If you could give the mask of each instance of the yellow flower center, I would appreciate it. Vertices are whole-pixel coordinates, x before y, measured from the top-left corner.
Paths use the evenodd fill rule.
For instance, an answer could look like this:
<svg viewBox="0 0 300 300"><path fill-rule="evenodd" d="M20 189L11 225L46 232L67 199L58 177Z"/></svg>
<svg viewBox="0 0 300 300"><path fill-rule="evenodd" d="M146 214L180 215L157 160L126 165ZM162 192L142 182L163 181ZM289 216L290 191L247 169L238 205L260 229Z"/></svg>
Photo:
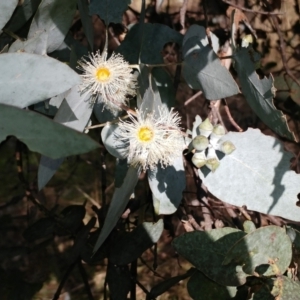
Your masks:
<svg viewBox="0 0 300 300"><path fill-rule="evenodd" d="M96 73L96 77L98 80L99 81L105 81L110 78L110 73L109 69L108 69L104 67L101 67L97 69Z"/></svg>
<svg viewBox="0 0 300 300"><path fill-rule="evenodd" d="M140 141L144 142L148 142L152 140L154 135L154 133L152 129L148 127L141 127L138 131L138 137Z"/></svg>

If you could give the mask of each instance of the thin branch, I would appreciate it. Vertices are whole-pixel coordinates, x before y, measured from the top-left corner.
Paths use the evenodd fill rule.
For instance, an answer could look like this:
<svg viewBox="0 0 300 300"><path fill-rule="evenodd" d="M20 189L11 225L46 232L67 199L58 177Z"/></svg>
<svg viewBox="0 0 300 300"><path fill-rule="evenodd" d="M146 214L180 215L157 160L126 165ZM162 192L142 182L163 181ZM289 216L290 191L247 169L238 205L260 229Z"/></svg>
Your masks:
<svg viewBox="0 0 300 300"><path fill-rule="evenodd" d="M228 4L233 7L237 8L243 11L249 12L250 13L266 15L271 15L269 16L276 15L282 15L286 13L278 12L270 12L258 11L242 7L242 6L235 4L227 0L221 0L225 3Z"/></svg>
<svg viewBox="0 0 300 300"><path fill-rule="evenodd" d="M83 266L81 261L79 259L78 264L78 266L81 276L83 280L86 292L89 300L94 300L88 280L88 276Z"/></svg>
<svg viewBox="0 0 300 300"><path fill-rule="evenodd" d="M70 275L71 272L77 263L77 261L75 261L75 262L71 264L68 268L61 281L52 299L53 300L57 300L59 299L62 292L62 290L67 280Z"/></svg>
<svg viewBox="0 0 300 300"><path fill-rule="evenodd" d="M227 103L226 99L222 99L223 105L224 103L224 108L227 115L228 119L233 126L240 132L243 132L243 130L235 121L232 116Z"/></svg>
<svg viewBox="0 0 300 300"><path fill-rule="evenodd" d="M202 94L202 91L199 91L187 100L185 101L184 106L187 106L189 104L199 96Z"/></svg>

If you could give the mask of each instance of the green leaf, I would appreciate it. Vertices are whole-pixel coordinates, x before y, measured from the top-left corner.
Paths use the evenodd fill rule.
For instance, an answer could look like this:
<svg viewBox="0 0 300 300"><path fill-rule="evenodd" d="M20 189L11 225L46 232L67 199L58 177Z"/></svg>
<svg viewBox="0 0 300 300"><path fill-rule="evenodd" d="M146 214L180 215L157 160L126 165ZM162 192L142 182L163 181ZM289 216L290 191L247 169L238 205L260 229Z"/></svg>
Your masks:
<svg viewBox="0 0 300 300"><path fill-rule="evenodd" d="M6 1L8 0L2 0L0 3L0 30L2 29L9 20L13 13L18 3L18 0L12 0Z"/></svg>
<svg viewBox="0 0 300 300"><path fill-rule="evenodd" d="M273 79L271 75L267 78L260 79L255 69L255 65L250 56L248 49L242 48L235 53L233 57L235 62L235 67L242 87L242 91L248 103L252 109L263 122L278 134L291 140L296 141L296 138L289 128L287 123L286 116L274 106L273 100L274 94Z"/></svg>
<svg viewBox="0 0 300 300"><path fill-rule="evenodd" d="M61 45L65 38L68 31L71 26L76 10L77 0L43 0L39 6L37 11L32 21L29 31L28 35L28 39L33 38L38 31L46 31L48 34L48 38L47 53L50 53L57 49Z"/></svg>
<svg viewBox="0 0 300 300"><path fill-rule="evenodd" d="M122 23L122 20L123 14L127 9L129 4L131 4L131 0L91 0L90 7L90 14L96 14L104 21L107 26L111 23Z"/></svg>
<svg viewBox="0 0 300 300"><path fill-rule="evenodd" d="M240 239L245 236L245 232L232 228L227 227L219 229L215 229L203 232L197 231L187 233L180 236L173 241L173 245L176 251L194 265L199 270L204 273L207 277L221 285L237 286L242 285L246 282L247 275L240 268L236 269L234 265L223 266L222 263L228 250Z"/></svg>
<svg viewBox="0 0 300 300"><path fill-rule="evenodd" d="M132 262L142 255L142 253L152 246L158 241L163 231L164 227L162 218L157 223L145 222L137 226L134 230L129 233L122 234L121 237L117 236L117 238L112 245L109 257L110 262L116 265L126 265Z"/></svg>
<svg viewBox="0 0 300 300"><path fill-rule="evenodd" d="M163 63L163 58L161 52L165 44L169 42L173 42L177 43L181 46L182 39L182 35L169 27L165 25L160 24L156 24L144 23L144 31L141 37L140 30L140 24L135 25L131 28L122 44L117 48L116 52L121 53L130 64L137 64L139 61L140 47L141 49L141 63L148 64L159 64ZM142 47L139 46L142 44Z"/></svg>
<svg viewBox="0 0 300 300"><path fill-rule="evenodd" d="M127 174L121 187L115 189L108 211L104 224L93 250L94 254L98 250L113 229L117 223L118 220L124 211L131 195L132 194L137 183L140 171L132 167L130 167L127 172Z"/></svg>
<svg viewBox="0 0 300 300"><path fill-rule="evenodd" d="M82 95L79 90L78 86L74 86L66 95L55 116L53 120L68 127L80 131L78 132L83 132L90 119L93 109L93 104L89 102L89 95L87 94ZM38 185L39 191L45 186L55 173L65 158L53 159L48 157L42 156L40 162L38 172Z"/></svg>
<svg viewBox="0 0 300 300"><path fill-rule="evenodd" d="M197 89L202 90L207 100L216 100L234 95L239 93L239 89L229 71L223 66L222 66L220 61L214 50L217 50L218 46L218 39L213 35L213 50L209 44L204 27L193 25L188 30L183 41L183 55L184 59L183 66L183 75L190 87L197 90Z"/></svg>
<svg viewBox="0 0 300 300"><path fill-rule="evenodd" d="M20 2L23 4L17 6L15 10L13 15L5 27L8 30L12 32L16 32L17 31L24 26L24 25L32 16L36 11L41 1L42 0L25 0ZM7 1L5 2L9 2L11 1Z"/></svg>
<svg viewBox="0 0 300 300"><path fill-rule="evenodd" d="M187 284L187 289L191 297L195 300L204 300L211 299L226 300L234 298L237 292L237 287L219 285L219 284L211 280L202 273L203 272L196 271L189 280Z"/></svg>
<svg viewBox="0 0 300 300"><path fill-rule="evenodd" d="M80 14L81 20L83 27L84 32L87 39L89 43L90 47L90 48L93 52L94 44L94 31L93 33L94 28L92 18L89 14L89 1L87 0L78 0L78 6Z"/></svg>
<svg viewBox="0 0 300 300"><path fill-rule="evenodd" d="M0 142L6 139L7 136L13 135L26 144L30 150L35 151L52 158L57 158L84 153L95 149L99 147L99 144L84 134L80 133L65 126L57 123L35 112L23 110L18 108L0 104L0 118L1 122L0 133Z"/></svg>
<svg viewBox="0 0 300 300"><path fill-rule="evenodd" d="M232 154L224 156L221 160L219 168L213 173L209 171L206 167L199 169L199 174L205 185L212 194L223 201L236 206L242 206L246 205L247 209L257 211L261 213L276 215L285 218L296 221L300 221L300 208L295 204L298 201L297 196L300 191L300 175L290 170L290 161L292 154L285 151L281 143L273 137L264 135L257 129L249 129L245 132L241 133L235 133L231 132L223 137L220 142L227 140L231 141L234 145L236 149Z"/></svg>
<svg viewBox="0 0 300 300"><path fill-rule="evenodd" d="M182 199L182 193L185 188L186 184L185 179L185 173L182 156L180 156L174 160L174 163L168 167L162 168L160 164L158 165L156 169L152 171L148 169L148 179L151 190L153 194L153 199L155 211L158 214L170 214L174 213L177 209Z"/></svg>
<svg viewBox="0 0 300 300"><path fill-rule="evenodd" d="M48 38L48 34L45 30L40 32L36 33L36 35L30 39L24 41L20 40L16 40L10 47L8 53L20 52L24 52L42 55L45 55L46 53Z"/></svg>
<svg viewBox="0 0 300 300"><path fill-rule="evenodd" d="M228 252L224 258L223 265L225 266L231 263L237 266L242 266L243 270L246 274L257 276L259 275L268 276L276 275L281 276L288 268L292 258L292 245L289 236L286 234L285 229L273 225L260 228L248 234L237 242Z"/></svg>
<svg viewBox="0 0 300 300"><path fill-rule="evenodd" d="M80 83L81 80L79 75L66 65L56 60L49 57L34 54L24 53L6 53L0 55L0 63L1 67L0 80L0 103L8 104L19 107L25 107L38 102L45 100L61 93Z"/></svg>

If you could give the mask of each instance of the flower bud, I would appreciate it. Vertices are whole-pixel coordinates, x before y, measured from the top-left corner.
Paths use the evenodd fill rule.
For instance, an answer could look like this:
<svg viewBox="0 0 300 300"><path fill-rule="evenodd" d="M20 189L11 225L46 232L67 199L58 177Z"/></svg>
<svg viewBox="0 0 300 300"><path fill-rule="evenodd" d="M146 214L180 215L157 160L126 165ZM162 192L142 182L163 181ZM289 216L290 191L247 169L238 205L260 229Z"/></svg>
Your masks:
<svg viewBox="0 0 300 300"><path fill-rule="evenodd" d="M207 157L206 166L213 172L219 167L220 163L219 159L218 158L214 149L213 148L209 148Z"/></svg>
<svg viewBox="0 0 300 300"><path fill-rule="evenodd" d="M202 152L197 152L193 155L192 160L193 164L198 168L199 168L203 167L206 163L206 158L205 151L200 151Z"/></svg>
<svg viewBox="0 0 300 300"><path fill-rule="evenodd" d="M225 141L219 145L218 146L217 150L221 151L222 152L227 155L231 154L236 148L235 148L234 144L230 141Z"/></svg>
<svg viewBox="0 0 300 300"><path fill-rule="evenodd" d="M212 133L213 129L213 126L209 119L208 118L200 124L199 127L200 134L206 137L210 137L208 136Z"/></svg>
<svg viewBox="0 0 300 300"><path fill-rule="evenodd" d="M216 147L218 142L226 133L224 126L220 125L222 124L219 124L215 125L212 132L210 136L210 144L214 147Z"/></svg>
<svg viewBox="0 0 300 300"><path fill-rule="evenodd" d="M195 149L199 151L203 151L204 150L208 147L209 143L208 138L202 135L200 135L196 136L192 141L192 144Z"/></svg>

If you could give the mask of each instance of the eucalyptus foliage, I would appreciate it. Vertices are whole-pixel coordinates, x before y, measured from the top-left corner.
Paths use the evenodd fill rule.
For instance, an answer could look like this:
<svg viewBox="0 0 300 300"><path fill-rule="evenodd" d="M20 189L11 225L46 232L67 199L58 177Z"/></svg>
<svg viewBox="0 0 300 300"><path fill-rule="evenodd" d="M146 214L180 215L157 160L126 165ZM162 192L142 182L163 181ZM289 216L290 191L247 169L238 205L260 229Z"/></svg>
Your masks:
<svg viewBox="0 0 300 300"><path fill-rule="evenodd" d="M127 206L130 199L134 199L136 186L142 173L149 187L149 203L157 220L162 215L169 215L176 212L181 203L186 184L186 158L180 154L170 160L157 154L161 144L152 146L157 156L157 164L133 164L128 158L134 144L133 137L127 139L121 125L135 120L138 115L144 122L150 114L158 132L169 130L167 134L162 134L162 140L167 140L174 131L180 131L177 149L179 153L192 152L197 174L210 193L226 203L294 221L300 221L300 209L296 204L300 188L300 176L290 169L292 154L285 151L279 139L265 135L258 129L250 128L244 132L226 132L216 139L213 129L206 135L201 127L206 122L197 116L192 128L165 128L158 125L162 116L162 109L166 109L166 119L177 118L171 108L176 104L173 79L161 66L164 62L161 52L165 44L170 42L177 43L182 54L182 74L186 83L194 90L201 90L208 101L217 100L242 93L253 110L264 123L277 134L292 141L296 141L295 134L289 129L285 115L274 106L273 99L275 92L272 75L260 79L256 71L254 58L258 57L252 47L234 47L232 56L240 87L229 70L223 66L218 56L219 40L212 32L207 38L205 28L198 25L191 26L184 36L175 30L162 24L138 23L131 27L124 40L116 50L131 66L138 82L136 95L118 110L109 109L100 97L114 101L120 91L112 85L108 88L95 84L92 94L89 90L90 82L83 84L85 78L76 67L83 54L93 50L93 29L91 15L97 14L107 26L111 23L121 23L123 14L132 1L126 0L45 0L40 1L28 0L22 1L0 1L0 29L12 34L24 27L20 38L10 42L0 55L0 143L14 136L32 151L41 154L37 177L38 189L45 187L67 157L99 149L101 143L116 162L115 186L108 210L98 214L100 226L95 232L90 232L96 223L95 216L84 226L85 206L73 206L57 215L54 211L25 229L24 238L30 243L46 236L61 235L75 235L75 241L68 261L70 265L79 259L95 264L107 257L109 262L107 278L114 299L125 299L130 289L130 276L128 265L158 241L163 231L162 218L153 224L139 219L140 225L130 232L123 234L114 229ZM277 299L293 299L300 294L300 286L287 275L295 246L299 250L300 233L293 229L289 230L275 226L256 228L252 222L245 231L227 227L208 231L196 231L184 234L173 241L174 249L194 266L184 274L164 281L160 284L151 288L147 300L157 297L181 280L190 277L186 288L193 299L244 299L248 287L259 286L254 294L260 297L273 295ZM89 50L80 45L68 34L77 9L89 44ZM102 123L100 143L87 134L91 120ZM134 154L147 159L149 149L141 144ZM110 70L98 67L103 71L95 75L98 79L110 75ZM41 286L33 286L24 299L29 299ZM221 148L223 141L232 147L225 156ZM101 57L105 61L110 55L106 44ZM140 127L149 131L149 123ZM212 124L215 130L220 124ZM117 287L119 294L113 295ZM116 280L121 283L115 287ZM124 76L120 80L129 80ZM97 94L97 88L103 92ZM143 6L142 15L146 12Z"/></svg>

